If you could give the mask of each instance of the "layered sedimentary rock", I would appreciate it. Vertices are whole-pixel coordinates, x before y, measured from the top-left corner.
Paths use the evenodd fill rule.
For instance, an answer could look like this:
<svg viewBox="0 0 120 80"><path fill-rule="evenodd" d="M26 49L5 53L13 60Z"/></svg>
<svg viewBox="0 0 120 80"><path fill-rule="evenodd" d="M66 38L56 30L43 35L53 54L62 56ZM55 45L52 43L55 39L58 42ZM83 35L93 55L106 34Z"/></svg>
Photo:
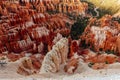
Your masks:
<svg viewBox="0 0 120 80"><path fill-rule="evenodd" d="M94 49L96 51L113 51L117 53L118 52L120 53L118 50L119 49L118 46L120 45L115 43L118 42L120 29L120 24L116 21L112 20L112 16L108 15L107 15L98 20L96 19L91 19L90 23L86 28L82 36L81 37L82 40L86 42L85 43L90 45L90 48Z"/></svg>
<svg viewBox="0 0 120 80"><path fill-rule="evenodd" d="M80 2L80 0L19 0L19 2L17 2L11 1L10 3L6 1L0 1L0 53L5 53L3 54L1 55L5 55L8 57L9 61L15 61L22 58L22 57L26 57L28 58L23 58L19 65L17 72L20 74L25 75L29 75L34 74L39 72L42 73L55 73L59 71L60 71L61 66L64 71L68 73L73 73L76 71L80 73L83 69L87 69L88 68L87 64L84 63L84 61L88 62L95 63L92 68L97 69L104 68L106 65L106 63L109 64L113 63L119 60L117 56L113 55L101 54L100 53L96 54L91 54L89 50L85 50L81 48L80 47L81 43L79 42L81 41L85 42L85 44L89 45L90 48L96 51L112 51L120 53L120 24L112 19L112 16L107 15L102 18L98 20L95 18L91 18L90 22L82 35L80 40L72 40L70 37L70 26L75 22L71 20L70 20L67 15L63 14L64 13L74 14L75 12L75 15L83 15L85 16L87 8L88 8L88 4ZM53 14L49 14L46 12L61 12L59 13ZM33 53L38 53L38 55L37 55ZM20 53L18 54L13 54L15 53ZM66 37L68 38L64 38L64 36ZM8 54L4 54L6 53L10 53ZM87 65L87 68L83 68L86 67Z"/></svg>
<svg viewBox="0 0 120 80"><path fill-rule="evenodd" d="M25 6L22 6L17 3L9 3L5 1L1 1L1 16L0 27L1 25L0 32L0 53L8 51L9 52L19 53L24 51L29 52L35 53L39 52L45 54L46 54L47 51L51 50L52 46L54 44L53 40L56 35L57 37L57 33L63 34L61 35L64 36L68 36L70 32L70 27L66 24L73 24L73 21L72 21L65 15L61 13L62 14L51 14L51 15L47 13L43 13L37 12L37 11ZM5 9L6 11L6 15L3 13L2 13ZM15 11L14 9L15 7ZM12 5L14 6L11 6Z"/></svg>
<svg viewBox="0 0 120 80"><path fill-rule="evenodd" d="M78 68L78 67L84 69L88 69L84 67L81 65L83 64L85 65L83 60L82 60L81 56L78 55L77 50L73 49L71 49L76 51L73 51L73 56L72 54L70 58L68 58L69 55L69 39L65 38L61 38L52 48L52 50L48 52L44 58L43 62L42 63L41 70L40 68L40 73L55 73L60 71L60 68L64 70L66 73L71 74L75 72ZM73 47L70 48L70 49L73 48L77 47L76 48L78 47L75 46ZM78 70L78 72L80 72L83 70ZM77 41L72 41L75 42Z"/></svg>
<svg viewBox="0 0 120 80"><path fill-rule="evenodd" d="M17 73L21 74L22 75L29 75L33 74L38 73L40 68L41 68L41 64L44 58L44 56L42 55L36 54L38 55L32 55L29 57L22 58L18 68Z"/></svg>
<svg viewBox="0 0 120 80"><path fill-rule="evenodd" d="M74 59L70 59L64 67L64 71L70 74L74 73L75 71L78 67L79 63L79 59L73 58ZM81 65L80 64L80 66L81 66Z"/></svg>
<svg viewBox="0 0 120 80"><path fill-rule="evenodd" d="M78 0L70 0L72 1L68 0L65 0L61 1L61 2L58 6L58 10L59 12L68 13L76 13L78 15L85 15L85 11L87 10L88 5L86 3L82 3Z"/></svg>
<svg viewBox="0 0 120 80"><path fill-rule="evenodd" d="M46 73L49 72L47 73L52 72L58 72L60 69L60 65L66 63L68 54L68 39L64 38L60 39L53 47L52 50L47 53L42 63L41 70L40 68L40 73Z"/></svg>
<svg viewBox="0 0 120 80"><path fill-rule="evenodd" d="M30 1L22 0L21 3L22 4L23 4L30 7L32 4L36 10L37 9L38 12L42 12L51 11L56 12L71 13L75 13L77 15L83 15L87 14L85 13L88 7L89 6L85 3L80 2L80 0L43 0L39 1L39 0L34 1Z"/></svg>

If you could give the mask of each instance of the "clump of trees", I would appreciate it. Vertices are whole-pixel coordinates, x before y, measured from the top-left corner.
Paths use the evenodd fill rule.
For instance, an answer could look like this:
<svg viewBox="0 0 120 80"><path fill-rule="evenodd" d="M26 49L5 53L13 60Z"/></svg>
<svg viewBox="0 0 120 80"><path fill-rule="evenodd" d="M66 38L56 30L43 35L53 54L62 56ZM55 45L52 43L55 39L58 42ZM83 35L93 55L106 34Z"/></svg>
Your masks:
<svg viewBox="0 0 120 80"><path fill-rule="evenodd" d="M71 33L70 34L72 39L79 39L79 36L82 35L83 31L84 33L84 30L86 27L89 21L89 17L78 17L76 21L72 26L71 29Z"/></svg>

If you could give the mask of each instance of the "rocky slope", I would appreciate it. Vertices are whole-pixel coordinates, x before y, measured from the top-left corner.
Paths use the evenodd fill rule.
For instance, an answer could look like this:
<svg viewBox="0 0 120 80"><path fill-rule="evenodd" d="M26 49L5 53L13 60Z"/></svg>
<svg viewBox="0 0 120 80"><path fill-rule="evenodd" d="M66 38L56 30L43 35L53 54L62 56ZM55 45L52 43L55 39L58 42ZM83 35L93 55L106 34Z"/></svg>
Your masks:
<svg viewBox="0 0 120 80"><path fill-rule="evenodd" d="M66 74L81 73L82 71L91 70L90 67L94 69L101 69L105 68L111 64L116 62L120 62L120 57L115 55L120 54L120 33L119 35L120 29L120 23L116 20L115 20L113 16L109 15L106 15L99 19L95 18L91 14L87 14L88 8L88 4L84 2L80 2L79 0L37 0L33 1L25 0L20 0L18 1L0 1L0 54L0 59L2 66L7 63L15 62L15 64L18 60L17 66L17 70L15 67L16 73L23 75L28 75L39 74L40 72L41 76L43 73L47 74L51 74L55 75L55 73L59 72ZM80 31L80 35L79 39L73 40L71 37L70 33L72 29L71 28L74 22L70 17L69 14L75 14L80 21L81 22L76 23L74 28L78 27L76 31ZM108 53L115 53L113 54L106 54ZM96 7L95 9L93 8L96 12ZM82 27L84 24L84 28Z"/></svg>
<svg viewBox="0 0 120 80"><path fill-rule="evenodd" d="M113 51L113 53L120 53L119 50L119 45L120 47L119 43L119 39L120 25L117 21L112 20L113 18L113 17L109 15L106 15L104 16L100 19L98 19L94 18L90 20L90 22L86 28L82 36L81 37L82 40L86 42L85 43L89 45L91 49L95 50L96 51L107 51L105 52Z"/></svg>

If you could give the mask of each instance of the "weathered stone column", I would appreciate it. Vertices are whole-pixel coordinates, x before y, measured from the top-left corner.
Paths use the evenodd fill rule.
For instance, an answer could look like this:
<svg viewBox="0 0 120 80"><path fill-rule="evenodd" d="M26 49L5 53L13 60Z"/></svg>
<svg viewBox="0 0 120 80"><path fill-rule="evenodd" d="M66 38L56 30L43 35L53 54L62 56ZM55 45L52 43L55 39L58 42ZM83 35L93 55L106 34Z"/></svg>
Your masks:
<svg viewBox="0 0 120 80"><path fill-rule="evenodd" d="M67 5L63 5L63 12L66 13L67 13L66 6Z"/></svg>
<svg viewBox="0 0 120 80"><path fill-rule="evenodd" d="M59 12L62 12L61 4L59 4Z"/></svg>

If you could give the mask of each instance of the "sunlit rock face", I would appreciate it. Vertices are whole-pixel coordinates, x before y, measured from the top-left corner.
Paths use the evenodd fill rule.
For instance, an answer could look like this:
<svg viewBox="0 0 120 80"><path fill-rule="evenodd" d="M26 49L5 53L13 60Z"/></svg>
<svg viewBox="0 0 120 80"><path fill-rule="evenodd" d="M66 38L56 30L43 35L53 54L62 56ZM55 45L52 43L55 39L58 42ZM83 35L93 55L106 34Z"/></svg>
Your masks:
<svg viewBox="0 0 120 80"><path fill-rule="evenodd" d="M18 66L17 73L22 74L20 75L25 75L25 76L33 74L38 73L42 63L44 56L39 54L34 54L36 55L32 55L29 57L25 57L20 59L22 60L19 60L19 65Z"/></svg>
<svg viewBox="0 0 120 80"><path fill-rule="evenodd" d="M78 15L85 15L85 12L88 8L88 4L86 3L81 3L80 0L44 0L38 1L40 0L32 1L28 1L28 2L25 0L21 1L21 4L25 4L25 5L30 7L31 5L35 5L34 6L37 10L39 12L44 12L48 11L49 13L49 11L56 12L71 13Z"/></svg>
<svg viewBox="0 0 120 80"><path fill-rule="evenodd" d="M58 10L59 12L68 13L75 13L84 15L86 10L87 10L87 6L89 6L85 3L82 3L78 0L61 0L61 1L58 5Z"/></svg>
<svg viewBox="0 0 120 80"><path fill-rule="evenodd" d="M100 50L105 51L112 51L116 53L118 52L118 44L116 44L117 38L118 40L118 35L120 30L119 26L120 24L116 21L112 20L112 16L107 15L98 20L94 19L91 19L90 23L86 28L82 36L81 36L84 41L85 39L85 43L90 45L90 47L96 51L102 51Z"/></svg>
<svg viewBox="0 0 120 80"><path fill-rule="evenodd" d="M120 19L120 12L119 12L115 14L114 13L113 17L119 17Z"/></svg>
<svg viewBox="0 0 120 80"><path fill-rule="evenodd" d="M47 51L51 50L51 49L54 44L54 40L53 42L54 37L56 37L58 33L62 36L68 36L70 32L70 28L67 24L73 25L73 21L69 19L67 15L61 13L57 14L49 14L46 12L43 13L36 10L32 8L31 9L32 2L26 1L28 2L13 3L9 3L6 1L1 1L0 4L1 4L0 9L1 20L0 21L0 52L2 53L7 51L9 52L20 53L24 51L26 52L37 53L46 54L47 52ZM43 1L42 3L39 3L44 5ZM25 4L29 4L27 5L25 7ZM6 5L3 7L1 6ZM4 14L5 13L7 14Z"/></svg>
<svg viewBox="0 0 120 80"><path fill-rule="evenodd" d="M58 72L60 68L60 65L64 63L66 63L68 54L68 39L64 38L60 39L53 47L52 50L47 53L42 63L41 70L40 68L40 73L45 73L54 72L52 73L57 72Z"/></svg>
<svg viewBox="0 0 120 80"><path fill-rule="evenodd" d="M33 74L37 71L33 68L33 66L32 62L30 58L25 58L27 59L23 59L23 61L21 61L19 68L18 66L18 71L17 72L22 75L28 75Z"/></svg>

